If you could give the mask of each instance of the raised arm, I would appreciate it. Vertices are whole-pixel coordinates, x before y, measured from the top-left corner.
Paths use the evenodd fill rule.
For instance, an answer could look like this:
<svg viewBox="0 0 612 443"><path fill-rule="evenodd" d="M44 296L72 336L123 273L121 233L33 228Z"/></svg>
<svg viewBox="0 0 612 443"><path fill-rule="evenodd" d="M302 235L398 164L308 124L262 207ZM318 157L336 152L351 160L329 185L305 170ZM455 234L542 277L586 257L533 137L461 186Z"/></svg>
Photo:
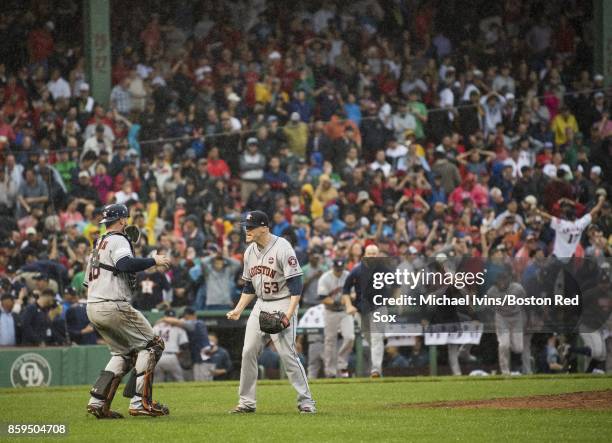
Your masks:
<svg viewBox="0 0 612 443"><path fill-rule="evenodd" d="M591 216L592 217L596 216L597 214L601 209L605 200L605 196L603 195L599 195L598 201L596 205L593 207L589 213Z"/></svg>

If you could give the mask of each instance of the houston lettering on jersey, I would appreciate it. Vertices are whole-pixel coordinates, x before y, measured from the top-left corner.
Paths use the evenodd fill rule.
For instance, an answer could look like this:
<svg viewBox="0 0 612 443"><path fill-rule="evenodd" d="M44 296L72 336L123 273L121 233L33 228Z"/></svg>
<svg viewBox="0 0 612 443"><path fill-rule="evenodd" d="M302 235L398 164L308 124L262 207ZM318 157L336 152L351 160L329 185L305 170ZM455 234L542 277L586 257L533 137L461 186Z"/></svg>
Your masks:
<svg viewBox="0 0 612 443"><path fill-rule="evenodd" d="M271 278L275 277L277 271L274 270L266 266L260 265L252 267L251 267L249 271L249 274L251 278L256 275L262 274Z"/></svg>

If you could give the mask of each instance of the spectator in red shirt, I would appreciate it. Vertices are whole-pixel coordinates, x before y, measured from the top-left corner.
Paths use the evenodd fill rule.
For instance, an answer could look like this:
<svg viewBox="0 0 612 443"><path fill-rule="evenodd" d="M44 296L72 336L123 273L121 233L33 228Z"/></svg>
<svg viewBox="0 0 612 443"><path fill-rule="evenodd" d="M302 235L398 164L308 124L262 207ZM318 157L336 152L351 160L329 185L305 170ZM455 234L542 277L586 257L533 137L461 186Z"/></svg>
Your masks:
<svg viewBox="0 0 612 443"><path fill-rule="evenodd" d="M467 199L472 201L479 209L488 204L488 192L483 186L477 183L475 175L470 173L466 175L465 179L462 184L451 193L449 197L449 201L452 205L456 213L461 213L464 208L463 202Z"/></svg>
<svg viewBox="0 0 612 443"><path fill-rule="evenodd" d="M35 63L41 62L47 60L54 50L54 39L52 33L54 26L53 22L50 21L31 31L28 35L28 51L30 56L30 60Z"/></svg>
<svg viewBox="0 0 612 443"><path fill-rule="evenodd" d="M213 146L210 150L208 155L207 164L207 171L210 177L217 178L222 178L229 179L231 174L227 163L223 159L219 158L219 149L217 146Z"/></svg>

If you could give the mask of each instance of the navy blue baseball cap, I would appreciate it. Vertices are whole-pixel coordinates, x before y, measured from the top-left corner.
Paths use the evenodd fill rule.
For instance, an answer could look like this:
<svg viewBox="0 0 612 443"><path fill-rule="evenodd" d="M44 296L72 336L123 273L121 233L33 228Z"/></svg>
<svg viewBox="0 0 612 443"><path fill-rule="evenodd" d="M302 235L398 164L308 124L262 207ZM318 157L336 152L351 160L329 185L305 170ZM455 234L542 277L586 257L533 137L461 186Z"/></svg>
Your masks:
<svg viewBox="0 0 612 443"><path fill-rule="evenodd" d="M265 226L265 227L269 226L269 220L267 214L262 211L257 210L248 212L242 225L246 228L253 228Z"/></svg>
<svg viewBox="0 0 612 443"><path fill-rule="evenodd" d="M103 219L99 223L101 224L113 222L122 218L129 218L129 212L127 206L120 204L112 204L107 206L103 210Z"/></svg>
<svg viewBox="0 0 612 443"><path fill-rule="evenodd" d="M191 307L186 307L183 312L183 316L188 315L192 315L196 314L196 310Z"/></svg>
<svg viewBox="0 0 612 443"><path fill-rule="evenodd" d="M338 268L344 268L345 264L345 260L341 258L337 258L333 260L333 267Z"/></svg>

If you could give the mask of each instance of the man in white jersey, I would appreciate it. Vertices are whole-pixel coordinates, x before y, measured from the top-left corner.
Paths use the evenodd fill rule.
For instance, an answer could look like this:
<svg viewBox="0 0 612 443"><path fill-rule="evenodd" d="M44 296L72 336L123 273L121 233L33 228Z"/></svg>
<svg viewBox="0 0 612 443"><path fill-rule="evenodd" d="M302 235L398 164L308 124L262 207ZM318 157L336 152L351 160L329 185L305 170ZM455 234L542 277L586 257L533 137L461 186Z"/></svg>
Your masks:
<svg viewBox="0 0 612 443"><path fill-rule="evenodd" d="M131 241L137 241L128 227L128 208L124 205L115 204L105 207L103 222L106 226L106 234L97 240L87 265L84 285L87 287L87 314L90 321L109 346L112 357L90 391L91 396L86 411L98 418L124 418L120 414L109 409L118 386L126 373L133 371L123 395L130 398L129 415L157 416L170 414L168 408L164 405L152 400L152 386L155 366L162 354L164 347L164 341L155 334L147 319L130 305L130 298L135 288L135 273L156 265L167 269L170 265L170 259L154 253L151 258L135 258Z"/></svg>
<svg viewBox="0 0 612 443"><path fill-rule="evenodd" d="M249 244L244 254L244 270L242 278L246 283L239 301L235 308L227 313L227 319L238 320L246 307L257 296L257 300L247 322L242 357L239 393L239 404L230 412L235 413L253 413L256 409L256 385L258 374L257 359L267 341L271 338L279 354L288 378L298 394L297 399L298 410L302 413L316 413L315 402L312 397L304 368L300 361L295 348L295 342L297 322L297 311L302 291L302 271L293 248L286 239L270 234L267 214L261 211L252 211L247 214L245 223L246 239ZM266 334L260 330L259 317L261 311L268 312L280 311L286 315L285 329L276 334Z"/></svg>
<svg viewBox="0 0 612 443"><path fill-rule="evenodd" d="M593 219L602 207L605 199L604 195L600 195L597 203L588 213L576 221L574 202L565 198L561 205L561 209L564 219L555 217L542 211L538 211L541 216L550 220L550 226L555 232L555 237L553 251L553 255L558 258L570 258L574 256L577 246L580 241L583 232L591 223Z"/></svg>
<svg viewBox="0 0 612 443"><path fill-rule="evenodd" d="M155 368L155 378L159 381L184 381L184 377L183 370L179 363L178 354L189 341L186 331L181 327L172 325L162 320L156 324L153 328L154 333L159 336L164 340L165 348L160 359ZM176 318L176 313L172 310L167 310L164 316Z"/></svg>
<svg viewBox="0 0 612 443"><path fill-rule="evenodd" d="M344 378L348 377L348 359L353 346L355 335L353 316L348 314L343 300L343 287L349 272L344 269L345 263L343 259L334 259L333 268L322 275L318 282L318 295L325 307L324 346L324 357L325 377L334 378L338 376ZM342 336L342 343L339 349L337 344L339 331Z"/></svg>

